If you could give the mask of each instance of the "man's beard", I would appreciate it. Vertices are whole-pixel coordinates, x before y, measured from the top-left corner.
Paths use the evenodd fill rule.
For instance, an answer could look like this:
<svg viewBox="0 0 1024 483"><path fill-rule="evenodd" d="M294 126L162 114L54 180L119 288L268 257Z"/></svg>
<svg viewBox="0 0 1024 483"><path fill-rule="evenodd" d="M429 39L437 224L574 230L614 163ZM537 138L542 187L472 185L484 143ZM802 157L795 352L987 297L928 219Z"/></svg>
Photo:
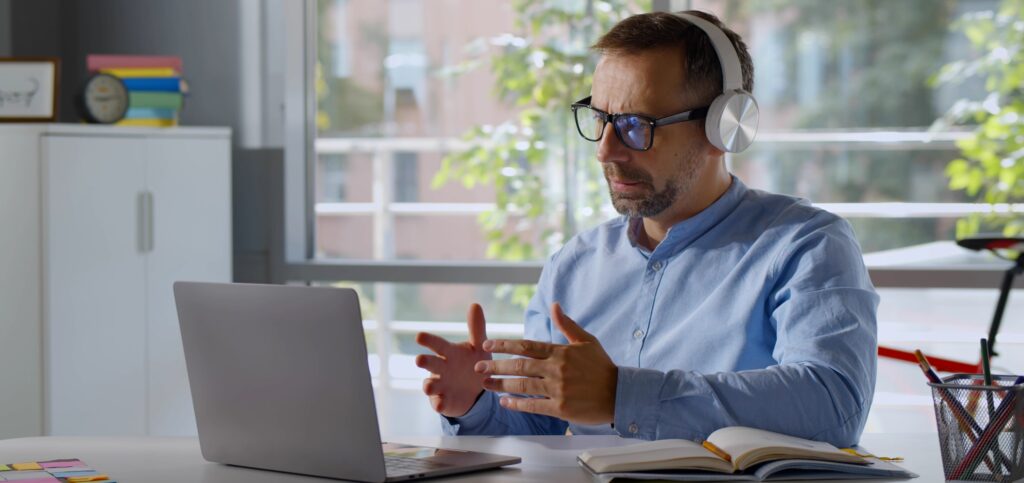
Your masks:
<svg viewBox="0 0 1024 483"><path fill-rule="evenodd" d="M642 217L646 218L656 216L674 204L683 193L692 191L696 176L696 167L694 163L688 162L682 165L678 176L668 180L664 188L649 194L631 195L614 192L609 181L609 191L613 207L621 214L630 217ZM653 178L647 172L617 163L608 163L603 166L604 174L607 182L611 178L624 181L641 183L650 189L654 190Z"/></svg>

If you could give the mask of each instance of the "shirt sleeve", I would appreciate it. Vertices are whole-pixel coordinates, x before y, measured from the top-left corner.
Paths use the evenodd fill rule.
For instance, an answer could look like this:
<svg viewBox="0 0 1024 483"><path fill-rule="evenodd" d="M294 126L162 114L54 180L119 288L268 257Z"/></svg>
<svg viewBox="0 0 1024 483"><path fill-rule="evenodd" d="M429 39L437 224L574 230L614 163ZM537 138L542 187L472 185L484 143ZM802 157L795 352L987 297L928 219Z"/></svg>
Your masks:
<svg viewBox="0 0 1024 483"><path fill-rule="evenodd" d="M729 425L754 427L827 442L843 448L856 444L866 421L876 381L877 347L876 313L878 301L849 223L823 211L789 240L785 252L776 257L775 273L770 277L766 303L767 319L777 334L772 356L778 363L764 369L706 374L681 369L665 371L619 366L614 428L623 436L647 439L680 438L702 440L715 430Z"/></svg>
<svg viewBox="0 0 1024 483"><path fill-rule="evenodd" d="M499 399L503 394L485 390L471 409L463 416L456 418L441 417L442 431L447 435L564 435L568 425L566 421L548 416L510 410L500 406ZM525 339L547 342L552 341L548 309L550 304L548 295L553 286L552 277L556 269L558 251L550 257L543 270L536 291L527 308L525 315Z"/></svg>

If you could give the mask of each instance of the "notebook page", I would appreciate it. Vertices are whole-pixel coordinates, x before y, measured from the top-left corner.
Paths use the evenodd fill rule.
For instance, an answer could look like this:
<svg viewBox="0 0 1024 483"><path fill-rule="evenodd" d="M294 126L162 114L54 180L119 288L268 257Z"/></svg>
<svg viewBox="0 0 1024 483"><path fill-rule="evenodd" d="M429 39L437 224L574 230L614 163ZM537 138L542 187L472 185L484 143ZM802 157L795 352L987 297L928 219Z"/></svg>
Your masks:
<svg viewBox="0 0 1024 483"><path fill-rule="evenodd" d="M624 464L647 466L659 466L655 463L671 461L682 463L682 460L690 459L707 461L712 460L725 466L723 461L702 446L691 441L675 439L677 440L662 440L625 446L592 449L584 452L579 456L580 460L599 471L608 467L617 467Z"/></svg>
<svg viewBox="0 0 1024 483"><path fill-rule="evenodd" d="M759 456L757 453L767 447L784 449L784 451L772 451L771 454L792 454L791 458L806 458L812 455L837 461L855 463L865 463L864 459L841 451L837 448L830 444L753 428L741 427L727 427L715 431L708 437L709 441L731 455L735 465L740 468L745 467L745 460Z"/></svg>

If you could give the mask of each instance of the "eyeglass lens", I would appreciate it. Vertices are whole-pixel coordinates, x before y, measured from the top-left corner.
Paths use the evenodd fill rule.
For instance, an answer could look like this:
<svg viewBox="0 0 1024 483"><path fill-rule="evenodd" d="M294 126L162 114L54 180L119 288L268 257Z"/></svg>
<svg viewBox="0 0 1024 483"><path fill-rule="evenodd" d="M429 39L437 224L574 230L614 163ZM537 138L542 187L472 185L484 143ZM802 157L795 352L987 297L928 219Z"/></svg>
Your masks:
<svg viewBox="0 0 1024 483"><path fill-rule="evenodd" d="M599 139L604 128L605 122L600 113L586 107L581 107L576 110L576 118L579 130L583 137L591 141L595 141Z"/></svg>
<svg viewBox="0 0 1024 483"><path fill-rule="evenodd" d="M614 127L623 143L632 149L643 150L648 148L651 134L651 127L649 123L639 117L631 115L615 116ZM580 106L576 111L576 119L580 133L585 138L591 141L596 141L600 139L605 125L605 121L602 114L585 106Z"/></svg>
<svg viewBox="0 0 1024 483"><path fill-rule="evenodd" d="M616 131L620 134L623 141L627 146L636 149L642 150L646 149L650 135L650 124L635 116L620 116L614 120Z"/></svg>

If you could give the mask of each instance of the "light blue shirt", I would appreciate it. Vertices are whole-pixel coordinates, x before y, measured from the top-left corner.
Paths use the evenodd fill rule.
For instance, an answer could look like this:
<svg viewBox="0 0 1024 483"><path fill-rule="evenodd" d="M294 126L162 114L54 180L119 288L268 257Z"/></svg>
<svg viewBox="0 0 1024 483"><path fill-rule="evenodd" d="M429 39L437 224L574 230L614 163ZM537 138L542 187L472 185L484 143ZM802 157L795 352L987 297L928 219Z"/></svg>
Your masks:
<svg viewBox="0 0 1024 483"><path fill-rule="evenodd" d="M550 304L558 301L566 314L598 339L618 368L613 425L577 425L552 417L516 412L500 407L497 394L486 390L469 412L458 418L441 418L445 433L502 435L547 434L611 434L646 439L681 438L700 441L718 428L737 425L760 428L848 447L857 442L865 424L874 392L877 356L876 312L878 301L851 226L842 218L812 206L805 200L749 189L735 176L727 192L702 212L673 226L653 252L636 243L642 220L620 217L574 237L547 261L538 284L538 289L525 314L525 338L566 345L566 340L549 319Z"/></svg>

